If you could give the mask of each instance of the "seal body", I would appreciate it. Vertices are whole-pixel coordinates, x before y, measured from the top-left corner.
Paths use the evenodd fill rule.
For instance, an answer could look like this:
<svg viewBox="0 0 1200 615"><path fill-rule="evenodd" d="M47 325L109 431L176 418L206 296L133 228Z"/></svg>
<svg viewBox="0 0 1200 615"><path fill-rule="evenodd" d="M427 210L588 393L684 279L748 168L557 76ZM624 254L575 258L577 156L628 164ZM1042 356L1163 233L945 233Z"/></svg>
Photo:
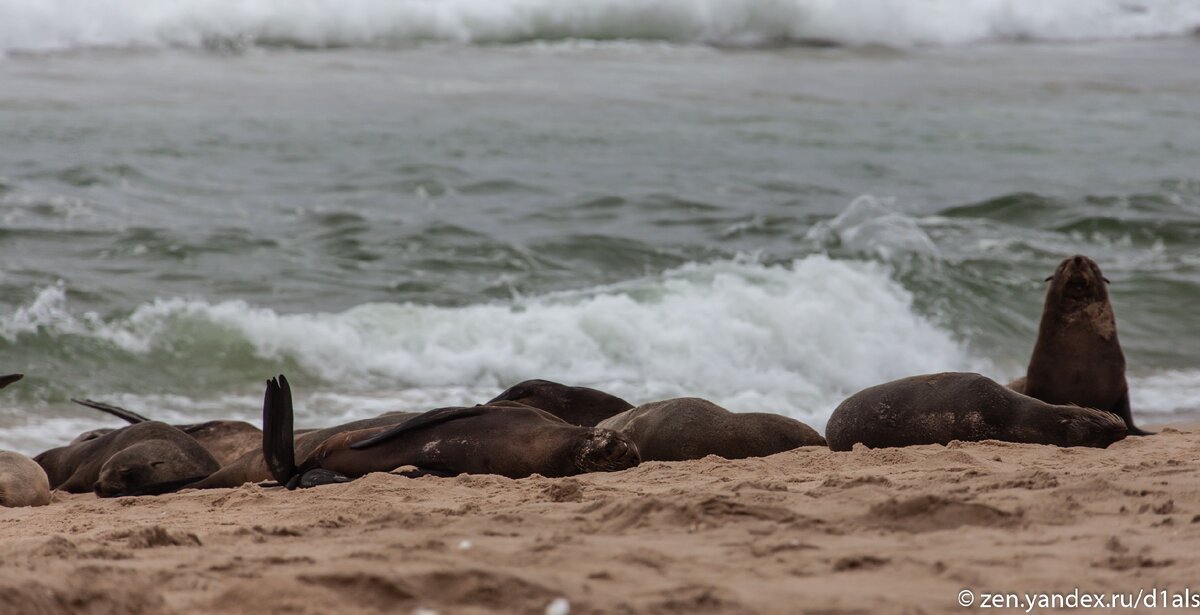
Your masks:
<svg viewBox="0 0 1200 615"><path fill-rule="evenodd" d="M259 449L261 445L261 430L244 421L232 420L214 420L195 424L175 425L175 427L190 435L213 455L222 466L230 464L248 452ZM74 403L115 416L131 424L136 424L151 421L147 417L121 407L88 399L71 399ZM112 432L114 429L103 428L85 432L77 436L70 444L76 444L94 439Z"/></svg>
<svg viewBox="0 0 1200 615"><path fill-rule="evenodd" d="M979 374L947 372L906 378L868 388L849 397L834 410L827 424L825 435L833 451L849 451L856 442L872 448L948 443L953 440L974 441L991 439L1015 442L1065 446L1089 446L1102 448L1126 436L1125 423L1111 413L1076 406L1052 405L1016 392Z"/></svg>
<svg viewBox="0 0 1200 615"><path fill-rule="evenodd" d="M46 473L35 461L23 455L6 451L0 451L0 507L11 507L40 506L50 503L50 488Z"/></svg>
<svg viewBox="0 0 1200 615"><path fill-rule="evenodd" d="M520 403L543 410L573 425L594 427L602 421L626 410L633 408L632 404L622 399L599 390L586 387L569 386L550 381L537 379L524 381L509 388L488 402L490 404L502 401L508 401Z"/></svg>
<svg viewBox="0 0 1200 615"><path fill-rule="evenodd" d="M374 472L387 472L405 466L415 467L417 473L450 476L461 474L496 474L518 479L535 474L551 477L569 476L587 472L620 470L637 465L641 458L631 440L611 430L573 426L542 410L509 401L471 407L441 408L420 414L391 427L380 427L342 432L323 441L297 466L291 431L292 412L290 388L285 378L269 381L264 401L264 455L275 479L290 486L336 482ZM309 475L320 477L316 483L304 483Z"/></svg>
<svg viewBox="0 0 1200 615"><path fill-rule="evenodd" d="M825 439L809 426L788 417L766 413L734 413L709 401L698 398L676 398L638 406L601 422L599 427L617 431L633 439L644 461L678 461L715 455L729 459L766 456L804 446L825 446Z"/></svg>
<svg viewBox="0 0 1200 615"><path fill-rule="evenodd" d="M188 488L206 489L211 488L234 488L248 482L260 482L270 480L272 476L263 453L261 431L254 448L233 461L223 465L221 469L197 483L188 485ZM391 412L377 417L353 421L344 424L316 430L297 430L294 434L295 455L304 459L323 442L336 434L350 431L395 425L417 415L416 413Z"/></svg>
<svg viewBox="0 0 1200 615"><path fill-rule="evenodd" d="M1009 384L1017 391L1051 404L1073 404L1114 413L1124 421L1131 435L1144 435L1148 433L1135 426L1132 418L1125 370L1126 362L1118 337L1114 313L1109 297L1105 278L1097 264L1086 256L1076 255L1062 261L1049 281L1038 335L1025 378Z"/></svg>
<svg viewBox="0 0 1200 615"><path fill-rule="evenodd" d="M46 451L34 458L45 471L53 488L73 493L94 491L102 497L161 493L175 490L210 475L220 467L215 458L190 436L176 428L161 422L150 421L128 426L88 441Z"/></svg>

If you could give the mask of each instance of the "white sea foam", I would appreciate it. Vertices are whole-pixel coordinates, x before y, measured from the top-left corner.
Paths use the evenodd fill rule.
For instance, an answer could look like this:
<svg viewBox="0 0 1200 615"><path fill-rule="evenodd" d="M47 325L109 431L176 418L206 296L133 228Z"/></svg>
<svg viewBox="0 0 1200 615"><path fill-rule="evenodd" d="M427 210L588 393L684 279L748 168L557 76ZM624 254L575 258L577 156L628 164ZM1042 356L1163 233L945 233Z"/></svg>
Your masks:
<svg viewBox="0 0 1200 615"><path fill-rule="evenodd" d="M687 266L660 275L615 286L500 303L450 307L403 304L365 304L341 313L284 314L238 301L214 302L165 298L141 306L127 317L106 321L93 314L73 317L60 286L45 289L32 305L0 320L0 334L12 341L29 332L103 340L129 353L169 352L182 336L234 336L260 358L292 360L325 382L294 382L304 404L317 405L325 418L348 418L365 405L373 410L426 408L441 404L483 400L516 381L536 377L600 387L637 402L683 395L704 396L735 410L780 411L820 426L840 398L861 388L906 375L952 369L988 369L989 363L971 356L953 336L913 310L911 294L890 277L884 265L812 256L786 266L737 261ZM140 401L135 397L114 399L137 411L146 406L186 409L168 398ZM179 361L203 359L180 355Z"/></svg>
<svg viewBox="0 0 1200 615"><path fill-rule="evenodd" d="M455 307L402 304L366 304L338 313L284 314L238 301L214 302L166 298L142 305L126 317L105 320L94 314L73 315L61 285L48 288L26 307L0 319L0 335L13 344L36 331L67 344L100 341L131 353L171 353L184 337L229 337L258 358L295 361L312 377L293 378L300 424L314 425L334 423L393 410L418 410L483 401L517 381L535 377L603 388L636 403L682 395L702 396L736 411L774 411L794 416L821 430L832 409L849 393L902 376L948 370L977 371L1003 379L990 359L973 355L954 335L914 310L911 294L891 277L885 264L811 256L784 266L735 261L688 265L656 276L612 286L504 302ZM243 390L195 400L171 391L132 391L106 399L158 419L179 423L227 415L257 422L261 398ZM1135 411L1143 424L1198 410L1200 371L1131 375ZM0 447L32 452L65 440L82 430L115 425L105 417L39 419L36 413L0 406ZM206 357L191 356L185 344L176 361L196 361L196 369L214 369ZM245 374L248 383L270 374Z"/></svg>
<svg viewBox="0 0 1200 615"><path fill-rule="evenodd" d="M1000 40L1045 40L1062 41L1183 35L1200 25L1200 4L1192 0L859 0L485 0L188 0L136 2L129 0L0 0L0 51L44 52L94 47L142 47L262 44L280 43L314 47L402 45L425 41L486 44L547 40L647 40L686 43L752 44L822 39L848 44L951 45Z"/></svg>

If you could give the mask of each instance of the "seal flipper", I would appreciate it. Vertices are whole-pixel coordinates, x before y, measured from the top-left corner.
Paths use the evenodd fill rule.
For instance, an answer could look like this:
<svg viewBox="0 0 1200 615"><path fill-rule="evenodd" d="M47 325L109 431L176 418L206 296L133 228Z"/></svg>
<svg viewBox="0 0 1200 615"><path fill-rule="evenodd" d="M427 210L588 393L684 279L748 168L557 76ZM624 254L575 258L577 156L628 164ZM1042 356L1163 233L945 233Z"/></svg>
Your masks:
<svg viewBox="0 0 1200 615"><path fill-rule="evenodd" d="M1154 435L1155 432L1148 432L1134 425L1131 412L1131 407L1128 390L1126 390L1117 406L1112 412L1121 418L1125 423L1128 429L1127 433L1131 436L1139 436Z"/></svg>
<svg viewBox="0 0 1200 615"><path fill-rule="evenodd" d="M112 497L145 496L160 495L179 491L208 477L201 475L180 479L145 485L137 489L125 493L117 494Z"/></svg>
<svg viewBox="0 0 1200 615"><path fill-rule="evenodd" d="M25 375L17 373L19 374L12 374L0 376L0 390L22 379Z"/></svg>
<svg viewBox="0 0 1200 615"><path fill-rule="evenodd" d="M287 485L291 488L290 482L297 473L293 435L293 410L290 387L285 377L281 375L268 381L264 397L263 416L263 453L269 472L280 484Z"/></svg>
<svg viewBox="0 0 1200 615"><path fill-rule="evenodd" d="M350 448L357 450L371 447L413 430L436 425L451 421L479 415L489 411L487 406L475 406L473 407L453 407L431 410L407 420L385 431L378 433L363 440L350 444Z"/></svg>
<svg viewBox="0 0 1200 615"><path fill-rule="evenodd" d="M73 398L70 400L79 405L104 412L122 419L131 424L141 423L150 421L150 419L135 412L113 405L88 399L81 400Z"/></svg>

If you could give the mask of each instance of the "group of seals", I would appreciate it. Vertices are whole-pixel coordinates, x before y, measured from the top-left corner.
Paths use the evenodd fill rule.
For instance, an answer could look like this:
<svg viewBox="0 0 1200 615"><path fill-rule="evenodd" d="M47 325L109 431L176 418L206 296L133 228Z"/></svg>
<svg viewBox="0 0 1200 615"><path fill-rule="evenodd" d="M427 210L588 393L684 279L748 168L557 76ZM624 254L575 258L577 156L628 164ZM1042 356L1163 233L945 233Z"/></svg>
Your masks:
<svg viewBox="0 0 1200 615"><path fill-rule="evenodd" d="M389 472L406 466L405 476L487 473L519 478L536 474L553 477L629 468L644 460L677 461L715 455L731 459L765 456L805 446L825 446L843 452L858 443L874 448L992 439L1063 446L1104 447L1127 436L1147 434L1132 423L1123 356L1103 274L1093 260L1079 254L1064 260L1050 278L1037 341L1025 377L1005 387L979 374L952 372L909 377L865 389L844 400L829 417L825 438L799 421L771 413L734 413L702 398L675 398L636 406L603 391L535 379L516 384L484 404L414 413L397 412L318 430L294 431L290 385L283 376L268 382L264 398L262 431L243 421L217 421L171 426L115 406L89 400L74 400L132 423L125 428L87 431L67 446L46 451L32 461L10 453L0 457L0 504L48 501L48 488L107 496L163 493L183 487L204 488L229 487L272 479L291 488L341 482L372 472ZM21 378L16 374L0 377L0 389ZM41 482L30 470L41 466Z"/></svg>
<svg viewBox="0 0 1200 615"><path fill-rule="evenodd" d="M910 377L872 387L854 394L835 409L827 424L826 433L831 450L849 450L857 442L873 448L992 439L1063 446L1105 447L1127 435L1149 435L1133 424L1125 371L1125 360L1117 335L1115 317L1106 286L1108 282L1096 263L1084 255L1074 255L1063 260L1049 278L1038 335L1026 375L1006 387L977 374L949 373Z"/></svg>
<svg viewBox="0 0 1200 615"><path fill-rule="evenodd" d="M397 425L341 432L327 439L297 465L293 448L291 390L285 377L269 380L264 398L264 454L273 477L290 488L340 482L372 472L387 472L410 465L419 475L495 474L519 479L537 473L551 478L598 471L616 471L637 465L640 460L636 446L622 435L608 430L571 425L544 411L515 402L499 402L486 405L436 409L407 419Z"/></svg>

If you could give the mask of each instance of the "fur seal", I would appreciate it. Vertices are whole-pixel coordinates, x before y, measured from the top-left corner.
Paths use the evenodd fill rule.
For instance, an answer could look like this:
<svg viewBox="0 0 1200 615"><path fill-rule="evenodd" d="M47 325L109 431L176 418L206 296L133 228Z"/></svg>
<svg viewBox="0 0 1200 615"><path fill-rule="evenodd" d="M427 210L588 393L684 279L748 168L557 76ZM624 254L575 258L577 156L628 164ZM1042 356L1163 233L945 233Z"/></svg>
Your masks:
<svg viewBox="0 0 1200 615"><path fill-rule="evenodd" d="M0 390L22 379L24 374L12 374L0 376Z"/></svg>
<svg viewBox="0 0 1200 615"><path fill-rule="evenodd" d="M229 420L215 420L199 423L174 426L192 437L212 454L222 466L228 465L247 453L260 449L262 435L260 429L245 421ZM74 403L113 415L132 424L151 421L147 417L126 409L109 404L88 399L83 400L71 399ZM111 432L113 429L97 429L79 435L72 442L73 444L87 441Z"/></svg>
<svg viewBox="0 0 1200 615"><path fill-rule="evenodd" d="M1010 388L1051 404L1073 404L1114 413L1124 421L1130 435L1147 435L1151 433L1136 427L1132 418L1125 369L1125 358L1118 338L1115 317L1107 289L1107 280L1094 260L1082 255L1075 255L1062 261L1049 281L1037 339L1025 377L1009 384Z"/></svg>
<svg viewBox="0 0 1200 615"><path fill-rule="evenodd" d="M0 507L42 506L50 503L50 488L46 473L35 461L23 455L6 451L0 451Z"/></svg>
<svg viewBox="0 0 1200 615"><path fill-rule="evenodd" d="M93 491L101 497L160 494L176 490L216 472L221 467L208 451L187 434L165 423L150 421L132 425L88 441L43 452L34 459L45 471L53 488L73 493Z"/></svg>
<svg viewBox="0 0 1200 615"><path fill-rule="evenodd" d="M596 471L616 471L637 465L640 461L636 446L627 438L610 430L572 426L544 411L517 403L444 408L428 411L393 426L343 432L325 440L297 466L293 444L291 391L285 376L268 381L264 399L264 454L274 479L291 488L344 481L373 472L388 472L406 465L417 468L415 475L496 474L517 479L537 473L551 478Z"/></svg>
<svg viewBox="0 0 1200 615"><path fill-rule="evenodd" d="M826 437L833 451L849 451L856 442L874 448L947 443L953 440L969 441L994 440L1063 446L1087 446L1103 448L1126 437L1126 425L1112 413L1070 405L1052 405L1013 391L980 374L947 372L905 378L865 389L844 400L833 412L827 424Z"/></svg>
<svg viewBox="0 0 1200 615"><path fill-rule="evenodd" d="M702 398L675 398L651 403L636 407L601 422L598 426L619 432L633 439L644 461L679 461L715 455L729 459L766 456L804 446L825 446L825 439L809 426L788 417L766 413L735 413Z"/></svg>
<svg viewBox="0 0 1200 615"><path fill-rule="evenodd" d="M488 402L490 404L502 401L510 401L520 403L549 412L568 423L579 426L592 427L604 420L634 407L627 401L602 391L586 387L570 386L546 380L535 379L521 382L509 388Z"/></svg>
<svg viewBox="0 0 1200 615"><path fill-rule="evenodd" d="M257 448L243 455L206 478L186 487L199 489L220 488L233 488L249 482L256 483L271 480L272 476L266 462L262 449L261 436ZM390 412L378 417L358 420L327 428L314 430L296 430L294 440L295 456L305 458L323 442L333 436L344 432L390 426L400 423L419 413Z"/></svg>

